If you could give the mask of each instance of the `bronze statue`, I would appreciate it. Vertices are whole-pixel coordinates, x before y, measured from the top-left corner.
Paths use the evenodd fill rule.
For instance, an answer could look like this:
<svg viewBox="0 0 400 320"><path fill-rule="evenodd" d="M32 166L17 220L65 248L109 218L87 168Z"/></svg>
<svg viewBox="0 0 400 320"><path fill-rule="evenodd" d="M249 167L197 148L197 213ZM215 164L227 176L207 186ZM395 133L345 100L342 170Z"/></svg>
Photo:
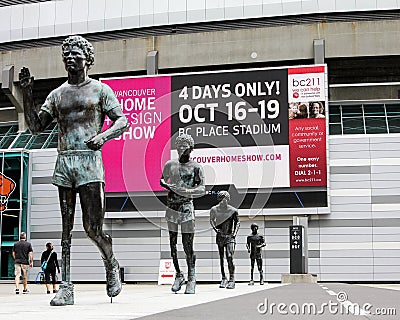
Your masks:
<svg viewBox="0 0 400 320"><path fill-rule="evenodd" d="M249 285L254 285L253 274L255 261L257 261L257 264L260 275L260 285L264 284L262 265L263 265L262 256L262 248L266 246L263 235L258 234L258 226L255 222L251 226L252 233L247 237L247 242L246 246L249 253L250 253L251 267L251 277Z"/></svg>
<svg viewBox="0 0 400 320"><path fill-rule="evenodd" d="M233 261L235 246L235 241L240 225L238 213L237 209L228 204L231 195L226 191L222 191L218 193L217 197L219 204L211 208L210 213L210 223L216 234L216 242L218 246L222 279L219 288L235 289L235 282L234 275L235 267ZM224 267L224 251L225 249L229 273L230 274L229 281L226 278Z"/></svg>
<svg viewBox="0 0 400 320"><path fill-rule="evenodd" d="M189 135L183 134L176 137L176 146L179 158L178 160L169 160L164 166L160 185L168 190L167 201L166 218L168 226L171 253L176 273L174 283L171 289L175 293L180 290L185 280L184 276L180 269L178 261L177 248L178 225L181 225L182 241L188 268L188 280L185 292L187 294L194 294L196 285L195 270L195 263L196 257L194 253L193 246L195 227L195 222L193 198L201 196L205 194L204 178L203 170L199 164L190 159L190 154L194 147L194 139Z"/></svg>
<svg viewBox="0 0 400 320"><path fill-rule="evenodd" d="M89 237L99 249L106 269L107 294L111 299L119 294L122 288L119 271L119 264L114 255L112 248L112 238L103 232L103 223L105 211L104 180L104 171L102 159L101 148L105 142L122 134L129 126L128 122L122 111L120 104L110 87L98 81L88 77L88 72L94 61L94 48L87 40L79 36L70 36L62 43L62 57L68 76L68 80L49 94L39 112L35 109L32 92L33 80L27 67L22 68L19 75L20 85L22 89L25 119L32 134L40 134L54 120L58 123L58 155L52 182L58 189L62 221L62 283L57 294L49 303L54 306L74 304L74 298L73 285L70 279L70 250L77 192L79 194L82 212L83 227ZM109 117L114 124L102 132L105 116Z"/></svg>

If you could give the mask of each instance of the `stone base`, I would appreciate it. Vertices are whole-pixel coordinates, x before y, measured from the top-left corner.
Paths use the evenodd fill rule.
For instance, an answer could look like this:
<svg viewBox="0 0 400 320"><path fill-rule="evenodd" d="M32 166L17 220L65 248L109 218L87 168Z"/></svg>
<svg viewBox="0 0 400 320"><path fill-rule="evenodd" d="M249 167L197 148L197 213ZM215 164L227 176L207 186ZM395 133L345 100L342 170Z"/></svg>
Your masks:
<svg viewBox="0 0 400 320"><path fill-rule="evenodd" d="M309 274L282 274L281 277L281 283L317 283L317 275Z"/></svg>

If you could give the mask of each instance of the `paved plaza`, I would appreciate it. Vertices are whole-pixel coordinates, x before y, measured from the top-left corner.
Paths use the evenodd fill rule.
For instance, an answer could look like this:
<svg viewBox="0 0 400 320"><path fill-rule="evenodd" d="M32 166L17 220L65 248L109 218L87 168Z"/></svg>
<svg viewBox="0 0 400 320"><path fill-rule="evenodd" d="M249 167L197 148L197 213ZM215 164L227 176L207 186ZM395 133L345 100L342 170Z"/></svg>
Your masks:
<svg viewBox="0 0 400 320"><path fill-rule="evenodd" d="M278 283L250 286L245 283L238 283L235 290L219 289L217 284L198 284L196 295L184 295L184 288L177 294L171 293L169 285L159 286L152 284L125 284L122 293L111 302L105 291L105 284L75 284L75 305L63 307L52 307L48 304L52 296L46 294L44 285L36 284L29 284L30 293L15 295L13 283L2 283L0 287L0 319L24 319L37 320L45 318L61 320L67 319L118 320L138 319L149 320L189 319L193 320L232 319L314 319L398 319L400 312L400 285L393 284L379 285L352 285L336 283L318 284L299 284L283 285ZM360 306L359 310L353 306ZM315 306L315 312L311 306ZM338 302L339 297L342 301Z"/></svg>

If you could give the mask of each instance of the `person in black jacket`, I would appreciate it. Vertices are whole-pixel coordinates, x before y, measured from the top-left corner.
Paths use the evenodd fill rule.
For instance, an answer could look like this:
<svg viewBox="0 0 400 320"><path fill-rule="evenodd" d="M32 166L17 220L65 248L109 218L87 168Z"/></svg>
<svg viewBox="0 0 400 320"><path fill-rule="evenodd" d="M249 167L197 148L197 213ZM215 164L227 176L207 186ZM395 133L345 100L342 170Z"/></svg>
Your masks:
<svg viewBox="0 0 400 320"><path fill-rule="evenodd" d="M45 280L46 284L47 294L50 294L50 281L51 281L53 288L53 293L57 293L56 284L57 281L56 276L56 269L58 273L60 273L60 269L57 257L57 253L54 251L52 243L46 243L46 250L42 252L41 259L41 266L45 260L46 262L47 260L47 265L45 271L44 269Z"/></svg>

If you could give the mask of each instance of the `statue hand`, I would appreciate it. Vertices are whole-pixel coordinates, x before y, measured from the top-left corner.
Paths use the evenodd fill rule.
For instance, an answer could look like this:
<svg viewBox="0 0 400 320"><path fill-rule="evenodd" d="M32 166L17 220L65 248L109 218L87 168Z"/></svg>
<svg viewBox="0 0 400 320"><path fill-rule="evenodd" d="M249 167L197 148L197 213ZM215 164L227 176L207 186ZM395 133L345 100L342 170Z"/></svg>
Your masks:
<svg viewBox="0 0 400 320"><path fill-rule="evenodd" d="M176 192L176 188L177 188L175 184L171 184L164 181L166 180L162 179L160 181L160 185L164 188L170 191L175 192Z"/></svg>
<svg viewBox="0 0 400 320"><path fill-rule="evenodd" d="M182 185L173 184L169 184L170 190L178 194L181 194L185 192L186 191L186 187L185 189Z"/></svg>
<svg viewBox="0 0 400 320"><path fill-rule="evenodd" d="M160 185L164 188L170 190L170 187L168 183L166 183L164 179L160 179Z"/></svg>
<svg viewBox="0 0 400 320"><path fill-rule="evenodd" d="M87 141L85 141L86 145L91 149L95 151L100 150L104 143L105 142L103 138L98 136L96 136Z"/></svg>
<svg viewBox="0 0 400 320"><path fill-rule="evenodd" d="M20 86L21 88L25 88L32 87L33 85L34 78L30 75L30 72L28 68L27 67L23 67L20 72L19 75Z"/></svg>

